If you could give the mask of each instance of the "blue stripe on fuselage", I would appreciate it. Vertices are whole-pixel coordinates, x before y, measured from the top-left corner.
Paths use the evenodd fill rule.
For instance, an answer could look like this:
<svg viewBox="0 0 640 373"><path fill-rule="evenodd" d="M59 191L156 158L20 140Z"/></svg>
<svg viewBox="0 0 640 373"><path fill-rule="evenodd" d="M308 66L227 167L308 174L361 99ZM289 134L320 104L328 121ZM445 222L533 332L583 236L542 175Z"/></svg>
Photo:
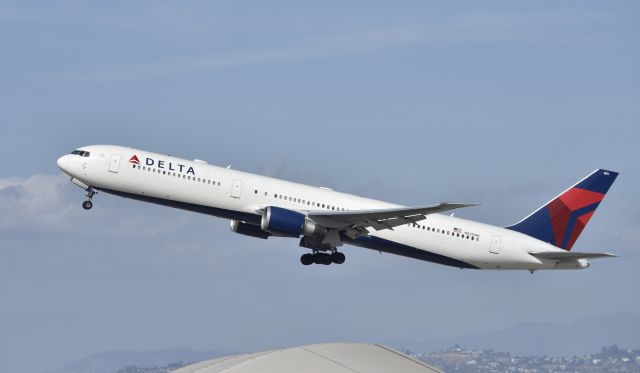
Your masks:
<svg viewBox="0 0 640 373"><path fill-rule="evenodd" d="M344 237L344 242L357 246L407 257L459 268L479 269L480 268L465 262L392 241L373 236L361 237L355 240ZM102 188L98 189L107 193L126 198L185 210L228 219L243 221L251 224L260 225L262 216L261 215L200 205L148 196Z"/></svg>
<svg viewBox="0 0 640 373"><path fill-rule="evenodd" d="M430 252L410 246L373 236L369 236L365 237L360 237L354 240L345 237L344 241L353 245L406 257L422 260L453 267L475 269L480 269L480 268L468 263L442 255Z"/></svg>
<svg viewBox="0 0 640 373"><path fill-rule="evenodd" d="M261 221L261 215L248 213L232 210L218 208L183 202L136 194L118 191L109 189L99 188L100 191L126 198L152 203L164 206L171 207L223 218L242 221L253 224L260 225Z"/></svg>

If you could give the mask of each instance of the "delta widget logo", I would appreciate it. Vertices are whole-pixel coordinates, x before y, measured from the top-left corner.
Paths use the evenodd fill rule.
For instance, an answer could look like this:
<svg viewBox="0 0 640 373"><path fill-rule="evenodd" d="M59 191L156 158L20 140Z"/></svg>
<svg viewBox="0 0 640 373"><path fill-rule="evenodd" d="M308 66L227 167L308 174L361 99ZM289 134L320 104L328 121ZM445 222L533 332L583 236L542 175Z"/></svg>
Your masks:
<svg viewBox="0 0 640 373"><path fill-rule="evenodd" d="M171 161L159 160L147 157L145 160L145 165L150 167L154 167L163 170L177 172L195 176L195 171L194 167L185 164L175 163ZM129 159L129 163L137 165L140 165L140 160L135 154Z"/></svg>

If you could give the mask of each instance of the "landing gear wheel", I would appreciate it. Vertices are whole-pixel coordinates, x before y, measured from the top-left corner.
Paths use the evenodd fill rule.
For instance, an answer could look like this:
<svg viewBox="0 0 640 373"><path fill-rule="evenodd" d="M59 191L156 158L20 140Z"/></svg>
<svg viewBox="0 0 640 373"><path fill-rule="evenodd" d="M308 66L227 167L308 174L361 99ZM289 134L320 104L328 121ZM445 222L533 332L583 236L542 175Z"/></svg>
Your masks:
<svg viewBox="0 0 640 373"><path fill-rule="evenodd" d="M86 210L90 210L91 209L93 204L92 203L91 201L85 201L82 203L82 207Z"/></svg>
<svg viewBox="0 0 640 373"><path fill-rule="evenodd" d="M300 258L301 263L306 266L313 264L315 261L314 255L310 253L306 253L308 254L303 254Z"/></svg>
<svg viewBox="0 0 640 373"><path fill-rule="evenodd" d="M331 254L331 261L336 264L341 264L345 262L346 258L344 254L340 252L336 251Z"/></svg>
<svg viewBox="0 0 640 373"><path fill-rule="evenodd" d="M316 253L314 256L315 261L314 259L315 264L317 264L330 265L332 262L331 255L326 253Z"/></svg>

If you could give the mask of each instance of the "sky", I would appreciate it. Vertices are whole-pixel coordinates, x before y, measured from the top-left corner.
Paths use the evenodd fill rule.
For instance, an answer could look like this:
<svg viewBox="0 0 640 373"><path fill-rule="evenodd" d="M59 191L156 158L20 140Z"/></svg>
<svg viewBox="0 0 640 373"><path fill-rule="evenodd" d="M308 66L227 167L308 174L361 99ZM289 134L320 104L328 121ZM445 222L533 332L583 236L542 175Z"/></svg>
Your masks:
<svg viewBox="0 0 640 373"><path fill-rule="evenodd" d="M637 164L640 115L640 3L632 1L448 2L325 1L313 4L295 1L137 2L0 2L0 127L0 357L0 371L44 372L96 352L187 347L201 350L250 351L328 341L424 340L493 330L526 321L563 322L591 316L640 312L638 293L640 171ZM479 202L481 206L458 211L455 215L502 226L514 223L596 168L613 169L621 174L573 250L615 252L620 258L596 261L587 271L510 272L462 270L346 246L347 262L341 266L300 266L301 249L293 239L260 240L233 234L225 220L98 194L90 213L81 209L83 194L55 167L58 156L90 143L124 145L240 169L407 205L422 205L448 201Z"/></svg>

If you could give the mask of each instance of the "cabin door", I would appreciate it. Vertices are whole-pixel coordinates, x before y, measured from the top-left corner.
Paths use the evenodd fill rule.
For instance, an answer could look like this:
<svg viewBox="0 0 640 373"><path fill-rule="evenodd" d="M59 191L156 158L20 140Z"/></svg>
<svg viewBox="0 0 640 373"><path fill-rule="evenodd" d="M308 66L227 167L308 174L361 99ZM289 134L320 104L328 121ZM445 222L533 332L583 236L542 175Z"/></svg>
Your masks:
<svg viewBox="0 0 640 373"><path fill-rule="evenodd" d="M229 195L233 198L240 198L242 191L242 181L235 179L232 182L231 194Z"/></svg>
<svg viewBox="0 0 640 373"><path fill-rule="evenodd" d="M501 246L501 237L493 234L491 244L490 253L497 254L501 253L500 252Z"/></svg>
<svg viewBox="0 0 640 373"><path fill-rule="evenodd" d="M112 156L111 154L111 158L108 170L109 172L118 173L120 165L120 155L113 154Z"/></svg>

